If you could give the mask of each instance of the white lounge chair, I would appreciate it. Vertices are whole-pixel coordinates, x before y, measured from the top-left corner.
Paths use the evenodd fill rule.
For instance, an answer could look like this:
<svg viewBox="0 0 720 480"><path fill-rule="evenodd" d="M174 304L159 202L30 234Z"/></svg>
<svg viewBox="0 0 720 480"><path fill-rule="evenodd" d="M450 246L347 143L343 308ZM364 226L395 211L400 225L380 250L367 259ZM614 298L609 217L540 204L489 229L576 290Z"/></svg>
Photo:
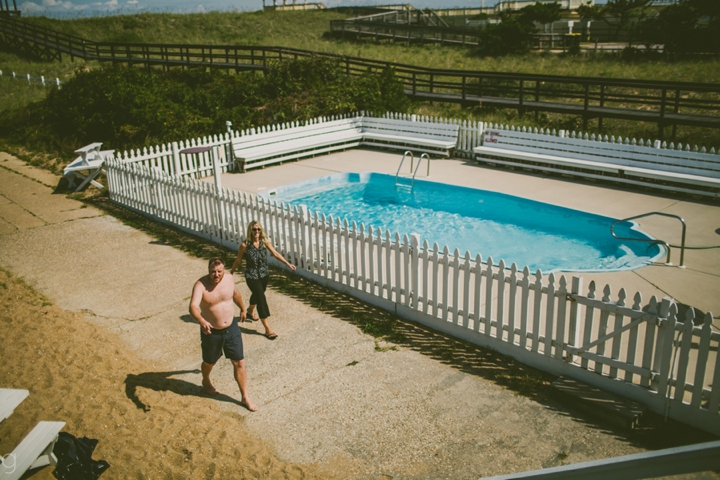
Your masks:
<svg viewBox="0 0 720 480"><path fill-rule="evenodd" d="M65 426L65 422L40 421L12 452L0 458L0 480L19 480L28 469L43 467L50 464L57 465L57 459L53 453L53 449L61 429ZM6 419L14 410L29 394L28 390L6 389L0 389L0 421Z"/></svg>
<svg viewBox="0 0 720 480"><path fill-rule="evenodd" d="M80 191L89 183L101 189L105 187L94 179L101 173L105 161L108 157L112 158L115 150L109 150L101 151L102 142L96 142L74 151L81 155L64 168L64 176L68 177L70 188L74 187L75 182L75 178L82 180L81 184L77 187L75 191Z"/></svg>

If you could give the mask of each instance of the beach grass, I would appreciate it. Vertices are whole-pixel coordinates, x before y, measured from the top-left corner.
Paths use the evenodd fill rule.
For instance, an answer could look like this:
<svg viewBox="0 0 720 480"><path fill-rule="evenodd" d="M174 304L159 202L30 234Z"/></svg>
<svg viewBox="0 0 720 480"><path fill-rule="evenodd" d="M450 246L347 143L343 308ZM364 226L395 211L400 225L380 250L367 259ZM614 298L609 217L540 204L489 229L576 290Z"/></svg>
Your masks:
<svg viewBox="0 0 720 480"><path fill-rule="evenodd" d="M696 82L720 83L720 58L710 58L667 61L660 59L625 61L614 55L599 55L590 57L565 55L540 51L518 56L496 57L480 57L472 47L445 46L435 44L409 45L385 41L377 42L370 40L360 42L334 38L329 35L330 21L344 19L353 15L347 10L319 10L276 12L211 12L200 14L177 14L153 13L59 20L42 17L26 17L25 21L97 42L126 42L180 44L257 46L278 46L367 58L405 64L444 69L620 78Z"/></svg>
<svg viewBox="0 0 720 480"><path fill-rule="evenodd" d="M281 46L437 68L506 72L693 82L720 83L720 59L714 58L670 61L656 60L625 61L616 56L579 57L545 52L532 52L523 56L493 57L479 57L473 48L435 45L407 45L400 43L367 41L359 42L333 38L328 35L330 21L344 19L352 14L347 10L328 9L324 11L270 12L212 12L201 14L152 13L62 20L28 16L24 21L94 41L111 42L139 42L184 44ZM626 136L631 139L658 139L657 125L650 123L605 119L601 130L597 121L590 121L585 129L580 117L545 113L520 115L516 110L498 110L487 108L462 108L454 104L416 103L411 108L411 112L449 118L458 118L495 123ZM68 80L79 70L98 68L96 63L63 57L62 61L46 62L0 50L0 67L3 71ZM52 87L29 86L26 81L0 78L0 111L41 100ZM681 126L676 129L675 142L709 148L720 148L720 130ZM666 129L665 136L670 137L671 129Z"/></svg>

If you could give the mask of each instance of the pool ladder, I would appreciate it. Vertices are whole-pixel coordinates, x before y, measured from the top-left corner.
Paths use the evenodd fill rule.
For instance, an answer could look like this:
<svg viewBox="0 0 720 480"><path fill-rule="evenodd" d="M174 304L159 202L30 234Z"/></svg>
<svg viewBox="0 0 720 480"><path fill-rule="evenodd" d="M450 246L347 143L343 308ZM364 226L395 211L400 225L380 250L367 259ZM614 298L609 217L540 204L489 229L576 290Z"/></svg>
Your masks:
<svg viewBox="0 0 720 480"><path fill-rule="evenodd" d="M684 219L677 215L660 212L651 212L627 218L613 222L610 228L611 235L615 238L620 240L646 242L652 244L659 244L664 246L667 250L666 265L672 265L671 260L671 247L669 243L662 240L640 238L618 237L613 230L616 224L625 222L653 215L663 216L677 219L681 222L682 226L681 246L679 267L684 269L684 258L686 231L686 225Z"/></svg>
<svg viewBox="0 0 720 480"><path fill-rule="evenodd" d="M395 183L396 189L402 190L411 193L414 187L414 181L423 158L426 158L427 168L427 177L430 173L430 156L426 153L422 154L413 171L414 157L412 151L405 151L402 158L396 174L396 179ZM401 176L400 172L405 159L409 156L410 158L410 171L411 175ZM410 185L404 184L400 182L400 178L410 178Z"/></svg>

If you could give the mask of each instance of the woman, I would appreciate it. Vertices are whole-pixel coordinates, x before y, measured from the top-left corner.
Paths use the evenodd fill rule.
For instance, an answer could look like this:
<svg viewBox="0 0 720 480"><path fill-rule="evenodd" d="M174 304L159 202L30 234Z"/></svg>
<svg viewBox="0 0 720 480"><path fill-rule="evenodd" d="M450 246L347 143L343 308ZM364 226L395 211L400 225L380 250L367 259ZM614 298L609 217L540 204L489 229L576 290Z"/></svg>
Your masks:
<svg viewBox="0 0 720 480"><path fill-rule="evenodd" d="M247 311L248 319L252 318L254 320L260 319L265 329L265 337L271 340L277 339L277 334L272 331L268 324L268 318L270 314L265 295L265 291L269 280L269 274L267 256L268 251L276 258L288 266L293 271L297 270L295 266L291 264L280 254L274 248L267 239L261 226L258 221L252 221L248 226L246 240L240 245L236 259L229 272L234 273L244 257L246 261L245 276L247 285L252 293ZM253 314L257 307L257 315Z"/></svg>

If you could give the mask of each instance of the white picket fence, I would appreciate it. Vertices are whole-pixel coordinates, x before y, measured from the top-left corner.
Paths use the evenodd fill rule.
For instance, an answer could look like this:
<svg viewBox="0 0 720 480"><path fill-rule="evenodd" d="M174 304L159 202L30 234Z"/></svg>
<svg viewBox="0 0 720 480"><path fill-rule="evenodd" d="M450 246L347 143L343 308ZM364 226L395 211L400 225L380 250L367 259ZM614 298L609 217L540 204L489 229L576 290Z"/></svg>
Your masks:
<svg viewBox="0 0 720 480"><path fill-rule="evenodd" d="M229 150L232 138L230 132L225 134L165 144L139 150L117 152L115 158L127 164L135 164L151 170L161 171L173 176L192 178L201 178L213 175L213 156L216 158L223 173L233 170L232 152ZM200 147L217 147L210 151L196 154L185 154L179 153L187 148Z"/></svg>
<svg viewBox="0 0 720 480"><path fill-rule="evenodd" d="M298 267L298 273L310 279L456 337L516 358L521 362L553 374L568 376L639 402L654 411L716 434L720 432L720 334L712 330L712 313L707 313L699 327L693 325L694 312L690 308L686 318L678 318L677 307L670 299L651 298L646 304L639 293L629 297L624 288L614 293L608 285L600 292L593 282L584 294L582 277L549 276L494 261L432 244L416 238L340 220L292 206L270 203L254 195L222 188L190 178L208 170L203 162L176 162L175 147L160 148L153 159L151 153L114 159L105 163L111 200L147 216L236 250L249 221L257 219L264 225L276 248ZM223 146L227 138L207 140Z"/></svg>
<svg viewBox="0 0 720 480"><path fill-rule="evenodd" d="M45 76L36 77L32 77L29 73L23 76L17 75L14 71L9 75L0 70L0 78L7 76L14 80L15 79L21 79L26 80L29 85L32 85L34 81L34 83L39 84L43 86L51 85L60 88L62 83L56 76L55 80L46 79Z"/></svg>

